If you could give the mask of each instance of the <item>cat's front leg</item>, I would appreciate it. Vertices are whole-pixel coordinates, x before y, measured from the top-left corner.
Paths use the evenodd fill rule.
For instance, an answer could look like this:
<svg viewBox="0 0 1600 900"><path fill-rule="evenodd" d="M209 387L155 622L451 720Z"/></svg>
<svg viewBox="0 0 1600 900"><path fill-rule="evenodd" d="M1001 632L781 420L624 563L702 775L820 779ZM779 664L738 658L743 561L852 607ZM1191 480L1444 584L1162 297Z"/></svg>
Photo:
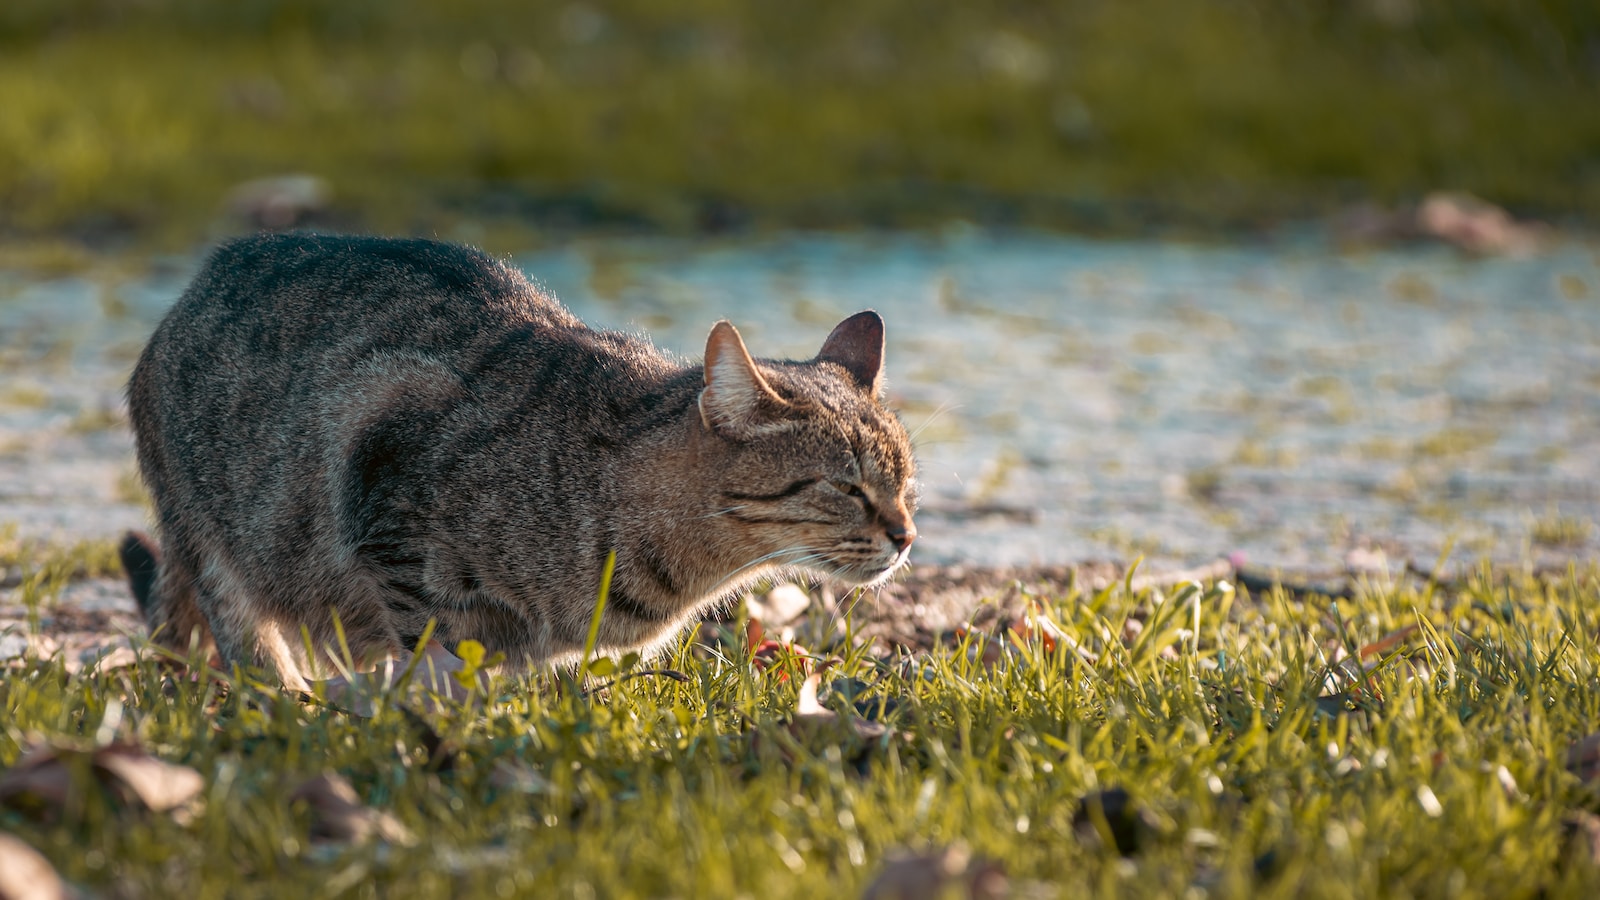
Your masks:
<svg viewBox="0 0 1600 900"><path fill-rule="evenodd" d="M379 664L373 671L358 673L348 679L341 675L316 683L321 687L323 696L329 704L356 715L369 716L374 714L378 695L403 687L419 686L427 692L425 702L432 711L441 711L453 705L463 704L486 692L489 685L487 675L480 672L475 676L476 685L469 689L455 675L466 668L466 663L433 639L419 654L415 652L402 659L390 658Z"/></svg>

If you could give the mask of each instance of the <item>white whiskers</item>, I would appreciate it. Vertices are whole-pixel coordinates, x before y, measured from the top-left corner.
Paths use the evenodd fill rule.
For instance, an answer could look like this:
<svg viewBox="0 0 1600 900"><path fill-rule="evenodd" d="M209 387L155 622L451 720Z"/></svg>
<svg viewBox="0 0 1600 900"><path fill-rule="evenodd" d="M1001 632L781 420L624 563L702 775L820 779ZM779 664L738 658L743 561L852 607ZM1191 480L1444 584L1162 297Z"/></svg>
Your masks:
<svg viewBox="0 0 1600 900"><path fill-rule="evenodd" d="M914 430L909 433L908 438L911 442L915 443L919 435L941 417L946 412L957 410L961 407L950 402L940 404L935 411Z"/></svg>

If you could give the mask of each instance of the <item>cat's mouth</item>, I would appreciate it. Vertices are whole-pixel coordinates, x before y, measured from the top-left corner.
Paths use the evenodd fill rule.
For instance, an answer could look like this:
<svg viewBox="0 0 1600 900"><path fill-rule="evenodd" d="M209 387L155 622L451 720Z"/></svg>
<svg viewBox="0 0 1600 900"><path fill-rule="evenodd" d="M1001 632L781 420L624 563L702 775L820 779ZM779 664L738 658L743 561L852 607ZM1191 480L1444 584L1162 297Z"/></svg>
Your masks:
<svg viewBox="0 0 1600 900"><path fill-rule="evenodd" d="M834 576L851 582L860 587L869 588L878 587L886 582L905 565L909 558L909 547L886 562L880 560L869 563L861 562L834 562L832 566Z"/></svg>

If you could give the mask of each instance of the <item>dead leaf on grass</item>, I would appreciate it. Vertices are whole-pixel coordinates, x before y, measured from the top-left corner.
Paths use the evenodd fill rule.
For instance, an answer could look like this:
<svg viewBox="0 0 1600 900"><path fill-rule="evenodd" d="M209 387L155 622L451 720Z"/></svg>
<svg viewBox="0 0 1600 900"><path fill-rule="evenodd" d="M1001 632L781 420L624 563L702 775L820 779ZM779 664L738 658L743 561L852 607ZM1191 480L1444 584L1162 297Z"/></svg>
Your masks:
<svg viewBox="0 0 1600 900"><path fill-rule="evenodd" d="M365 806L346 779L336 773L324 773L299 785L291 795L291 802L304 802L311 815L311 836L314 842L331 843L365 843L375 839L396 845L409 846L416 844L416 838L407 827L390 813Z"/></svg>
<svg viewBox="0 0 1600 900"><path fill-rule="evenodd" d="M1566 768L1579 777L1582 782L1589 783L1600 777L1600 732L1589 735L1575 742L1568 750L1566 760Z"/></svg>
<svg viewBox="0 0 1600 900"><path fill-rule="evenodd" d="M25 753L17 764L0 776L0 802L52 816L81 806L83 785L80 773L89 772L98 788L105 791L113 801L125 806L138 806L157 812L174 812L190 803L204 787L204 778L192 768L168 763L147 754L133 744L115 743L90 750L53 746L37 747Z"/></svg>
<svg viewBox="0 0 1600 900"><path fill-rule="evenodd" d="M190 801L204 788L204 780L198 772L188 767L170 764L132 748L114 746L96 753L95 762L132 791L145 806L155 811L163 812L175 809Z"/></svg>
<svg viewBox="0 0 1600 900"><path fill-rule="evenodd" d="M0 833L0 900L64 900L77 894L69 890L48 860L25 842L9 834Z"/></svg>
<svg viewBox="0 0 1600 900"><path fill-rule="evenodd" d="M1591 866L1600 865L1600 816L1581 810L1574 810L1567 813L1562 820L1562 830L1568 849L1568 858L1573 858Z"/></svg>
<svg viewBox="0 0 1600 900"><path fill-rule="evenodd" d="M1419 630L1419 626L1414 623L1390 633L1360 648L1357 654L1357 659L1364 660L1374 656L1383 656L1402 644L1413 634Z"/></svg>
<svg viewBox="0 0 1600 900"><path fill-rule="evenodd" d="M821 671L813 673L802 683L794 712L785 726L773 733L765 733L759 729L751 735L751 748L758 752L770 742L787 761L794 762L807 748L825 744L839 746L846 760L863 771L871 756L873 747L898 734L882 723L861 718L853 711L843 714L823 706L818 698Z"/></svg>
<svg viewBox="0 0 1600 900"><path fill-rule="evenodd" d="M460 752L455 742L445 740L425 717L406 706L399 706L402 715L413 728L419 742L426 755L425 770L431 772L448 772L455 768Z"/></svg>
<svg viewBox="0 0 1600 900"><path fill-rule="evenodd" d="M1135 802L1125 789L1116 787L1087 794L1081 801L1072 821L1074 831L1080 840L1089 846L1112 847L1123 856L1136 855L1158 829L1154 817Z"/></svg>
<svg viewBox="0 0 1600 900"><path fill-rule="evenodd" d="M813 661L809 650L798 644L769 640L765 640L754 647L752 658L753 665L762 672L773 671L780 681L788 680L791 674L808 675L813 667Z"/></svg>
<svg viewBox="0 0 1600 900"><path fill-rule="evenodd" d="M843 715L822 705L818 698L821 676L820 672L809 675L801 687L794 716L790 728L797 737L831 729L855 736L866 741L876 740L888 733L889 729L881 723L860 718L854 715Z"/></svg>
<svg viewBox="0 0 1600 900"><path fill-rule="evenodd" d="M106 652L104 647L93 650L94 654L84 661L86 669L93 672L107 672L137 665L139 661L138 653L131 647L126 645L118 645Z"/></svg>
<svg viewBox="0 0 1600 900"><path fill-rule="evenodd" d="M959 886L962 890L961 896L975 900L996 900L1008 894L1008 882L1003 868L996 862L973 858L966 846L958 844L926 853L899 856L888 861L863 892L862 900L916 900L944 896L949 888Z"/></svg>

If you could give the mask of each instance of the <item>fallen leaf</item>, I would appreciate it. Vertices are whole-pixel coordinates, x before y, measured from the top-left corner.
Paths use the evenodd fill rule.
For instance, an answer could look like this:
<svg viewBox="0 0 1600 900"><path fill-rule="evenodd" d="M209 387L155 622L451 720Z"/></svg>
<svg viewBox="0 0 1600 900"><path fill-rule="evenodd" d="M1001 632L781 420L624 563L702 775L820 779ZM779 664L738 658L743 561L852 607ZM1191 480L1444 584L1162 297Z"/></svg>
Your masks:
<svg viewBox="0 0 1600 900"><path fill-rule="evenodd" d="M1568 858L1575 857L1590 866L1600 865L1600 817L1587 811L1575 810L1567 813L1562 820L1562 829L1568 848Z"/></svg>
<svg viewBox="0 0 1600 900"><path fill-rule="evenodd" d="M1085 795L1073 817L1073 828L1081 842L1091 846L1105 846L1109 843L1122 856L1131 856L1137 853L1157 827L1153 817L1136 803L1125 789L1116 787Z"/></svg>
<svg viewBox="0 0 1600 900"><path fill-rule="evenodd" d="M818 698L821 677L820 672L807 677L799 690L796 707L796 717L807 717L823 719L834 719L838 717L837 713L822 706Z"/></svg>
<svg viewBox="0 0 1600 900"><path fill-rule="evenodd" d="M362 843L376 839L392 844L410 846L416 843L415 837L403 823L386 811L376 810L364 805L348 781L341 776L330 771L300 784L291 795L291 802L303 802L311 813L311 837L316 842Z"/></svg>
<svg viewBox="0 0 1600 900"><path fill-rule="evenodd" d="M96 784L115 801L126 806L139 806L157 812L169 812L185 806L199 794L205 784L202 776L191 768L166 762L145 753L135 745L114 743L90 750L52 746L38 747L26 752L16 765L0 776L0 802L52 814L79 807L82 799L78 792L82 787L74 773L85 771L91 773Z"/></svg>
<svg viewBox="0 0 1600 900"><path fill-rule="evenodd" d="M1035 638L1039 640L1046 652L1054 653L1059 643L1069 640L1064 631L1042 612L1037 603L1030 602L1027 613L1010 627L1015 639L1025 643Z"/></svg>
<svg viewBox="0 0 1600 900"><path fill-rule="evenodd" d="M432 772L448 772L454 769L460 752L455 744L442 738L425 717L408 707L400 706L399 708L403 716L414 729L418 740L427 755L426 770Z"/></svg>
<svg viewBox="0 0 1600 900"><path fill-rule="evenodd" d="M865 760L868 747L891 733L889 728L881 723L863 719L853 714L843 715L822 705L817 697L822 672L814 672L802 683L795 710L786 728L789 741L778 740L780 750L790 758L798 748L795 743L810 744L825 742L849 746L846 757L859 764ZM760 744L758 733L756 745Z"/></svg>
<svg viewBox="0 0 1600 900"><path fill-rule="evenodd" d="M1121 638L1125 646L1131 647L1137 640L1144 629L1144 625L1143 621L1130 617L1124 622L1121 634Z"/></svg>
<svg viewBox="0 0 1600 900"><path fill-rule="evenodd" d="M1600 732L1589 735L1577 741L1567 751L1566 768L1586 783L1593 781L1600 776Z"/></svg>
<svg viewBox="0 0 1600 900"><path fill-rule="evenodd" d="M157 812L169 811L184 805L196 796L204 788L204 780L198 772L188 767L170 764L130 747L113 745L98 752L95 756L95 763L129 788L146 807Z"/></svg>
<svg viewBox="0 0 1600 900"><path fill-rule="evenodd" d="M1373 656L1383 656L1401 644L1420 628L1414 623L1386 635L1360 648L1357 654L1357 658L1363 660Z"/></svg>
<svg viewBox="0 0 1600 900"><path fill-rule="evenodd" d="M65 900L72 895L48 860L25 842L9 834L0 833L0 900Z"/></svg>
<svg viewBox="0 0 1600 900"><path fill-rule="evenodd" d="M756 646L752 658L752 662L758 670L765 672L771 670L776 672L779 680L787 680L791 674L808 675L812 667L810 651L801 645L770 640L766 640Z"/></svg>
<svg viewBox="0 0 1600 900"><path fill-rule="evenodd" d="M97 672L104 672L136 665L139 661L137 653L130 646L118 646L108 652L96 656L89 661L89 670Z"/></svg>
<svg viewBox="0 0 1600 900"><path fill-rule="evenodd" d="M964 889L961 895L972 900L996 900L1007 895L1008 882L1003 868L996 862L973 858L965 846L958 844L926 853L899 856L887 862L862 894L862 900L921 900L945 895L945 890L958 885Z"/></svg>
<svg viewBox="0 0 1600 900"><path fill-rule="evenodd" d="M0 803L38 813L58 813L74 798L72 773L60 761L51 747L25 752L15 765L0 776Z"/></svg>

